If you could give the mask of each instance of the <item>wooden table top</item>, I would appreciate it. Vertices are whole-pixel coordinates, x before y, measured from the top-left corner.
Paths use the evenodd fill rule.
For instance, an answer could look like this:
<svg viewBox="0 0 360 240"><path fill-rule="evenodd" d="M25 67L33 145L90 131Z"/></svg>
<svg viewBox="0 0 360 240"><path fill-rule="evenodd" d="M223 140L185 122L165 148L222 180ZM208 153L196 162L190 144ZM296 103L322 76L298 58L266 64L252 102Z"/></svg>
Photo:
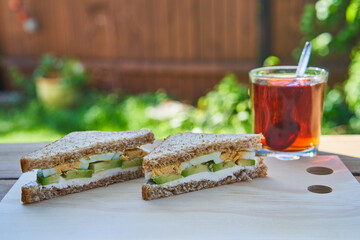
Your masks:
<svg viewBox="0 0 360 240"><path fill-rule="evenodd" d="M320 143L320 155L338 155L351 172L360 183L360 135L327 135L325 136L321 136ZM2 167L0 169L0 200L1 200L17 180L21 174L21 170L19 160L23 155L46 145L48 143L23 143L19 144L0 144L0 163Z"/></svg>

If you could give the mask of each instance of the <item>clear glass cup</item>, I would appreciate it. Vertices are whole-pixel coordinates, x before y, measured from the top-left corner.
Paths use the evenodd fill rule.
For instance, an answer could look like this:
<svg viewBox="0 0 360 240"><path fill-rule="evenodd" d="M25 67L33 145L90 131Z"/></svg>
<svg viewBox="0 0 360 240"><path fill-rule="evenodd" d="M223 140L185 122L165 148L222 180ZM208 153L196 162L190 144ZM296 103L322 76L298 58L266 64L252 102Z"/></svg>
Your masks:
<svg viewBox="0 0 360 240"><path fill-rule="evenodd" d="M294 160L302 157L311 157L316 155L321 131L321 121L323 113L323 106L327 80L328 78L328 72L322 68L309 67L303 77L296 77L296 72L297 66L277 66L273 67L266 67L254 69L250 71L251 91L254 131L256 133L262 133L264 136L262 149L256 153L261 156L274 156L283 160Z"/></svg>

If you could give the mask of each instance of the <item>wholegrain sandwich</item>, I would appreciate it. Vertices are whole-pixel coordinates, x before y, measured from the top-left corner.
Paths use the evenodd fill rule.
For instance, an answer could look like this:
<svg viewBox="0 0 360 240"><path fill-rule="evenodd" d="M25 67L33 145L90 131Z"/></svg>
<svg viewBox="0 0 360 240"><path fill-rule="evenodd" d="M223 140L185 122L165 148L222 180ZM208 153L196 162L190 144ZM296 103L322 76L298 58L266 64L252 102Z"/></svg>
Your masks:
<svg viewBox="0 0 360 240"><path fill-rule="evenodd" d="M247 181L259 177L265 177L267 174L267 167L264 163L262 157L255 157L255 150L262 147L261 142L262 134L212 134L190 133L180 133L167 138L156 148L143 158L143 171L145 175L145 183L142 187L142 196L144 200L151 200L200 190L226 184L243 181Z"/></svg>
<svg viewBox="0 0 360 240"><path fill-rule="evenodd" d="M142 169L142 159L148 153L141 148L142 145L154 142L154 134L149 130L140 130L136 131L113 132L95 131L73 132L54 142L21 158L20 163L23 172L36 171L36 179L22 187L21 199L23 203L31 203L49 199L94 188L138 178L143 176Z"/></svg>

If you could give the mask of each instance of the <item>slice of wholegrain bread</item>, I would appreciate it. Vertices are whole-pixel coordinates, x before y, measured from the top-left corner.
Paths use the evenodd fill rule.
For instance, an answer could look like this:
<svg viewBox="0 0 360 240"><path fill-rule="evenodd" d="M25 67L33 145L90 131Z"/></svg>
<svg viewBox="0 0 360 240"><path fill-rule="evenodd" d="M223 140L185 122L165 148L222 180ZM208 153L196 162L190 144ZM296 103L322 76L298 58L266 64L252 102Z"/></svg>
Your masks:
<svg viewBox="0 0 360 240"><path fill-rule="evenodd" d="M39 184L35 182L28 184L22 187L21 192L21 199L23 203L27 204L42 201L69 194L76 193L84 191L95 188L102 187L112 184L126 181L142 177L143 175L141 167L137 167L139 168L134 171L128 171L120 172L114 175L107 177L101 179L97 181L82 185L78 185L70 186L64 188L52 187L44 187Z"/></svg>
<svg viewBox="0 0 360 240"><path fill-rule="evenodd" d="M152 171L152 169L175 163L186 162L199 155L206 154L217 151L229 151L245 149L248 150L258 150L262 148L261 139L264 137L260 134L214 134L192 133L181 133L169 136L156 148L149 154L143 158L143 169L144 173Z"/></svg>
<svg viewBox="0 0 360 240"><path fill-rule="evenodd" d="M261 159L259 165L253 169L248 168L244 168L239 170L234 170L234 172L225 176L220 180L216 181L204 179L196 181L183 182L177 185L171 186L151 184L144 184L142 187L142 196L144 200L152 200L181 194L200 190L233 183L237 182L246 181L250 181L255 178L260 177L265 177L267 174L267 167Z"/></svg>
<svg viewBox="0 0 360 240"><path fill-rule="evenodd" d="M154 134L149 130L140 130L136 131L111 132L97 131L93 131L73 132L54 142L40 149L30 153L21 158L20 162L21 164L22 172L26 172L35 169L44 169L51 168L57 165L74 162L87 155L97 153L122 151L126 149L137 147L144 144L152 143L154 140Z"/></svg>

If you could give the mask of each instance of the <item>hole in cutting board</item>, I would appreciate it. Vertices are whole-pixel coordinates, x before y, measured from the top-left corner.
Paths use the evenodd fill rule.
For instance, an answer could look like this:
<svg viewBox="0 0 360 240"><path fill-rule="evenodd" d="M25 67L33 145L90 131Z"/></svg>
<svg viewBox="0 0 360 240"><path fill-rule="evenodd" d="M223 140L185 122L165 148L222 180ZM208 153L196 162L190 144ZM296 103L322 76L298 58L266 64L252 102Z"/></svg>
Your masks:
<svg viewBox="0 0 360 240"><path fill-rule="evenodd" d="M325 167L310 167L306 169L307 172L315 175L328 175L333 173L334 171L332 169Z"/></svg>
<svg viewBox="0 0 360 240"><path fill-rule="evenodd" d="M324 185L312 185L308 187L308 191L313 192L311 193L325 194L330 193L332 192L332 188Z"/></svg>

